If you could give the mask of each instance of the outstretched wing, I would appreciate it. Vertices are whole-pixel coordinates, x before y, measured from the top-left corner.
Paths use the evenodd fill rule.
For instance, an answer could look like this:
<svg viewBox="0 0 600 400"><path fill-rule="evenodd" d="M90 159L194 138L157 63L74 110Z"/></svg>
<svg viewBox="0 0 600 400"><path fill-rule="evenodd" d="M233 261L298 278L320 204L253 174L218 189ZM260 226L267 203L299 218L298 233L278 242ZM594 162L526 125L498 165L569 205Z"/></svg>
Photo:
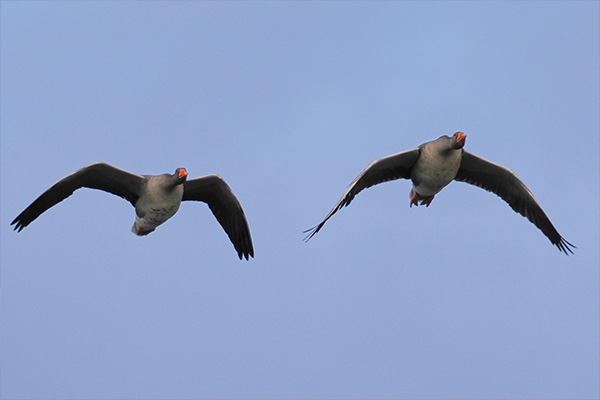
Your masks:
<svg viewBox="0 0 600 400"><path fill-rule="evenodd" d="M503 166L496 164L464 151L462 157L462 161L455 180L462 181L479 187L494 193L506 201L513 210L525 217L543 232L558 249L566 254L573 253L572 248L576 248L561 236L555 228L531 192L513 171Z"/></svg>
<svg viewBox="0 0 600 400"><path fill-rule="evenodd" d="M325 218L319 224L312 228L303 232L308 234L305 238L305 242L311 239L323 226L327 220L333 216L338 210L349 205L357 194L363 190L377 184L402 178L409 179L412 168L418 158L421 150L417 148L412 150L407 151L388 156L374 161L364 169L349 186L344 194Z"/></svg>
<svg viewBox="0 0 600 400"><path fill-rule="evenodd" d="M76 190L83 187L98 189L111 193L126 199L134 206L144 186L145 179L141 176L124 170L102 162L98 162L82 168L65 177L47 190L41 195L20 214L12 221L11 225L15 225L15 230L20 231L41 215L45 211L68 197Z"/></svg>
<svg viewBox="0 0 600 400"><path fill-rule="evenodd" d="M243 210L241 205L231 189L223 179L217 175L209 175L188 180L184 184L184 188L183 201L192 200L206 202L229 237L235 248L240 259L244 258L254 257L254 253L253 246L248 224Z"/></svg>

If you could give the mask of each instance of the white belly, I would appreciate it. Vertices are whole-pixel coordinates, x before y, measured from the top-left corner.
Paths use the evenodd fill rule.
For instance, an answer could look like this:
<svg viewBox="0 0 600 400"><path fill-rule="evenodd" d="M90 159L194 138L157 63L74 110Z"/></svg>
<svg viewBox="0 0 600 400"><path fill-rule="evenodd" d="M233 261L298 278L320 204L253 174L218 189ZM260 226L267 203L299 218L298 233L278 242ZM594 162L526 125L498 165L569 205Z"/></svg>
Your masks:
<svg viewBox="0 0 600 400"><path fill-rule="evenodd" d="M143 217L136 216L136 220L131 231L137 235L142 235L151 232L158 226L165 222L169 219L178 211L180 203L179 203L164 207L150 208Z"/></svg>
<svg viewBox="0 0 600 400"><path fill-rule="evenodd" d="M169 192L154 190L148 190L145 196L141 197L136 204L136 220L132 228L133 233L140 236L145 235L151 232L158 226L165 222L177 212L181 203L183 195L183 185L179 185ZM148 184L155 184L152 181ZM154 195L151 193L159 193Z"/></svg>
<svg viewBox="0 0 600 400"><path fill-rule="evenodd" d="M434 157L423 149L423 152L417 161L412 171L411 178L413 182L413 188L420 196L431 196L438 193L456 177L460 164L462 152L458 151L453 151L447 156L436 156Z"/></svg>

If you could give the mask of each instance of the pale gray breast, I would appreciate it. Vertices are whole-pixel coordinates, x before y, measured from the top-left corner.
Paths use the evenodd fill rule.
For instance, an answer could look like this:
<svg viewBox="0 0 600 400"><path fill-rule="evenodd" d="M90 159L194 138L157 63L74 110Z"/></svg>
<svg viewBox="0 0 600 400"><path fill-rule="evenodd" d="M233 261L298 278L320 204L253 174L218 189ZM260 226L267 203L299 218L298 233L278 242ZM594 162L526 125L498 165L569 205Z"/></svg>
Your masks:
<svg viewBox="0 0 600 400"><path fill-rule="evenodd" d="M420 156L412 170L411 177L415 189L421 196L430 196L436 194L454 179L460 166L462 150L441 151L438 143L432 142L431 145L422 147Z"/></svg>
<svg viewBox="0 0 600 400"><path fill-rule="evenodd" d="M166 176L149 177L146 184L143 195L141 196L136 204L136 212L138 216L142 217L148 214L152 214L153 219L165 221L176 213L181 203L183 195L183 185L168 186L169 182Z"/></svg>

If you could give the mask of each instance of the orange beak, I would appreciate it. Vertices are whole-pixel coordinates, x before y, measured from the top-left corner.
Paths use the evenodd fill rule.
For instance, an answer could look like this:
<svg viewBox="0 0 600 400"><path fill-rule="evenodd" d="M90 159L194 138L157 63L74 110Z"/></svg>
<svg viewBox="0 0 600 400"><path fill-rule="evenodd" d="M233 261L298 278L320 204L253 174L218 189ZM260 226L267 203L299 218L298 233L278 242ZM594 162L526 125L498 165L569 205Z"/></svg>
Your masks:
<svg viewBox="0 0 600 400"><path fill-rule="evenodd" d="M188 173L187 173L186 169L182 168L179 170L178 177L180 178L187 177Z"/></svg>
<svg viewBox="0 0 600 400"><path fill-rule="evenodd" d="M467 135L462 132L457 132L457 142L462 142L465 138L466 140Z"/></svg>

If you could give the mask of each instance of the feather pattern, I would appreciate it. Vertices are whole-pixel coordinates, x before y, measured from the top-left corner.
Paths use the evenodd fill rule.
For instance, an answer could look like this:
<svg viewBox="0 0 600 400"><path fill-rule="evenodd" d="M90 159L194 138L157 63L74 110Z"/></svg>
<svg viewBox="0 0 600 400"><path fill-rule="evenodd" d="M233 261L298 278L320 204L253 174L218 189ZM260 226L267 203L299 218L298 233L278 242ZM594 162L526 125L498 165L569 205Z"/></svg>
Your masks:
<svg viewBox="0 0 600 400"><path fill-rule="evenodd" d="M303 232L307 234L305 241L310 240L336 212L350 204L356 195L365 189L383 182L395 180L403 178L410 179L411 169L419 157L421 149L417 148L412 150L407 151L388 156L374 161L368 165L366 169L361 172L348 187L346 191L326 217L317 225Z"/></svg>
<svg viewBox="0 0 600 400"><path fill-rule="evenodd" d="M464 150L461 163L455 180L465 182L482 188L499 196L516 212L525 217L543 232L558 249L566 254L573 253L574 246L562 237L555 228L531 192L512 170L474 155Z"/></svg>
<svg viewBox="0 0 600 400"><path fill-rule="evenodd" d="M254 256L254 251L247 221L241 205L229 186L220 176L214 174L202 177L191 179L184 183L184 188L183 201L195 200L207 203L209 207L229 237L235 248L240 259L243 257L247 259Z"/></svg>

